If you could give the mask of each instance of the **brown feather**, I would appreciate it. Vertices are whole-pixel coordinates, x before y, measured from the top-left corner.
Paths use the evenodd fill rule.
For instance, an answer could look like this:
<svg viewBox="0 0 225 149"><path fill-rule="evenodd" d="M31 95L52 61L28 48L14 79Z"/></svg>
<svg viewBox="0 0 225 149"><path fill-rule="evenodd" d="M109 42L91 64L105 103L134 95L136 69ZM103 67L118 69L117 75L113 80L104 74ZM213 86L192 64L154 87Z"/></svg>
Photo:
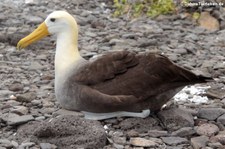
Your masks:
<svg viewBox="0 0 225 149"><path fill-rule="evenodd" d="M141 54L137 54L126 51L118 51L116 52L111 52L98 58L92 62L87 63L86 65L77 70L75 74L68 79L69 82L75 82L80 91L76 91L80 96L76 99L79 106L75 107L76 110L83 110L91 112L101 112L126 111L139 111L145 109L151 109L151 111L157 110L186 85L206 82L205 77L197 76L193 73L172 63L169 59L162 55L149 53Z"/></svg>

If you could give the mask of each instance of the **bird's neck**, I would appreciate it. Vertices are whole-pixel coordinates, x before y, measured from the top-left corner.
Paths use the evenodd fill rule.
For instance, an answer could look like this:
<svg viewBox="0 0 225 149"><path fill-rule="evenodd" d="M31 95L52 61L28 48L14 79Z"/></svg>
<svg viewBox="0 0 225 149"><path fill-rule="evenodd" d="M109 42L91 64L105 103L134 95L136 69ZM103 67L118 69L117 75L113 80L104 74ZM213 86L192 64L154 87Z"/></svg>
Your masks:
<svg viewBox="0 0 225 149"><path fill-rule="evenodd" d="M61 74L67 73L73 65L75 65L78 60L82 59L82 58L79 53L78 48L77 41L78 43L78 34L74 31L66 31L59 33L57 36L56 54L55 57L55 71L56 77L60 75Z"/></svg>

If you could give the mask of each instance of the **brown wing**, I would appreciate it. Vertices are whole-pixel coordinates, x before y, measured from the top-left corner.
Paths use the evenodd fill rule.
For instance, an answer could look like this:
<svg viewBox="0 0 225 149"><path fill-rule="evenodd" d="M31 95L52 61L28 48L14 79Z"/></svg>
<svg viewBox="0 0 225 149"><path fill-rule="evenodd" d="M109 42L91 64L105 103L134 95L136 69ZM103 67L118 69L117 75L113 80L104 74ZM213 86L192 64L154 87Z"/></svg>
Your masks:
<svg viewBox="0 0 225 149"><path fill-rule="evenodd" d="M146 105L146 101L149 103L154 102L149 100L157 100L157 107L153 107L156 109L158 108L176 94L180 89L186 85L191 84L205 82L205 78L197 76L191 72L180 67L172 63L169 59L164 56L156 54L144 53L146 54L136 55L133 53L124 51L107 54L82 68L76 75L75 80L80 84L85 86L80 94L81 100L86 103L90 103L90 105L96 105L96 107L88 106L88 110L89 109L94 112L98 112L98 109L101 109L100 112L107 111L120 110L118 107L125 107L124 109L129 109L127 106L132 107L129 108L134 111L139 108L132 108L134 103L140 103L136 105Z"/></svg>

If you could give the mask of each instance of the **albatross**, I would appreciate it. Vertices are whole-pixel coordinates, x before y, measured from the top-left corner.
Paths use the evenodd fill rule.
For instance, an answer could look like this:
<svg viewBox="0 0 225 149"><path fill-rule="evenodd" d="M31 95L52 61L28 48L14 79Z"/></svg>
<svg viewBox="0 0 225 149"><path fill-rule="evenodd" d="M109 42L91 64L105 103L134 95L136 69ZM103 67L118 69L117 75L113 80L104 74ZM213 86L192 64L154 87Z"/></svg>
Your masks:
<svg viewBox="0 0 225 149"><path fill-rule="evenodd" d="M19 41L17 45L17 49L22 49L35 42L49 35L53 34L57 36L55 59L55 95L62 108L74 111L80 111L84 113L86 119L91 119L98 120L121 116L138 117L146 118L150 113L150 111L157 111L170 99L183 88L188 85L199 83L205 83L212 78L200 75L196 75L190 71L178 66L163 55L148 52L140 54L128 51L119 51L109 52L90 60L86 60L79 54L78 45L78 27L76 21L72 15L65 11L54 11L47 17L43 23L29 35Z"/></svg>

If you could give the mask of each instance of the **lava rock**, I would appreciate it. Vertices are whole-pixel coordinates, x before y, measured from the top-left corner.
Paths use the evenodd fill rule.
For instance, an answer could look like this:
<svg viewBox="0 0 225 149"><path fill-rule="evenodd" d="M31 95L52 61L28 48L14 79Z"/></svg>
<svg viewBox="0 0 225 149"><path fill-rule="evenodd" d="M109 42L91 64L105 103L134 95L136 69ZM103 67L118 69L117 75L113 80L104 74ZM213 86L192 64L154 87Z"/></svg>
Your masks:
<svg viewBox="0 0 225 149"><path fill-rule="evenodd" d="M14 83L16 84L11 84L9 87L10 92L11 91L15 91L14 92L23 90L23 85L20 83Z"/></svg>
<svg viewBox="0 0 225 149"><path fill-rule="evenodd" d="M206 136L198 136L200 137L195 137L191 138L191 144L194 149L199 149L207 147L206 146L206 144L209 140L210 139Z"/></svg>
<svg viewBox="0 0 225 149"><path fill-rule="evenodd" d="M18 95L17 96L17 101L22 102L30 102L36 98L36 94L33 92L29 92L27 93L22 94Z"/></svg>
<svg viewBox="0 0 225 149"><path fill-rule="evenodd" d="M164 125L168 130L172 130L173 131L179 129L183 127L193 127L194 125L194 123L193 116L189 113L185 111L178 108L172 108L167 110L161 111L158 113L158 116Z"/></svg>
<svg viewBox="0 0 225 149"><path fill-rule="evenodd" d="M37 143L50 143L55 145L59 148L67 149L86 148L92 148L94 149L103 148L106 143L106 136L104 128L101 125L98 121L85 120L85 119L77 117L78 116L68 115L63 115L52 119L41 122L34 122L26 124L20 127L18 131L17 136L18 140L22 142L24 140L28 137L32 139L30 140Z"/></svg>
<svg viewBox="0 0 225 149"><path fill-rule="evenodd" d="M218 125L217 127L215 124L206 123L204 124L203 124L197 127L196 129L196 133L200 135L202 135L209 136L209 137L218 133L219 131Z"/></svg>

